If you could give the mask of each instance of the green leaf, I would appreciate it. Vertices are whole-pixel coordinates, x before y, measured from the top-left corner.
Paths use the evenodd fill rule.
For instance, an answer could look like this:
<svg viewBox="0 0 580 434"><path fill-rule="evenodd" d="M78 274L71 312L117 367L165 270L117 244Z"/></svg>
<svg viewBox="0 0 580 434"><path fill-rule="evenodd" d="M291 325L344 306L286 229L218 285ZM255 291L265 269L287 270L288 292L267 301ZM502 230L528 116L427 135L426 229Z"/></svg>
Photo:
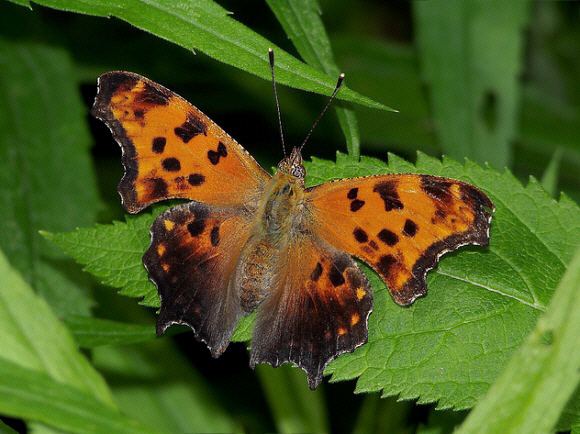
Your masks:
<svg viewBox="0 0 580 434"><path fill-rule="evenodd" d="M404 433L409 432L408 424L413 404L410 402L400 402L393 398L382 399L378 394L368 394L364 399L359 412L355 426L352 432L356 434Z"/></svg>
<svg viewBox="0 0 580 434"><path fill-rule="evenodd" d="M540 319L532 332L510 360L501 375L458 430L457 434L513 433L546 434L553 432L558 419L568 400L580 382L580 346L577 341L580 334L580 250L579 248L567 271L556 290L548 310Z"/></svg>
<svg viewBox="0 0 580 434"><path fill-rule="evenodd" d="M453 433L455 428L462 423L468 413L467 411L460 412L449 410L432 410L429 416L427 425L420 424L416 434L446 434Z"/></svg>
<svg viewBox="0 0 580 434"><path fill-rule="evenodd" d="M59 314L88 314L91 302L86 293L86 281L81 276L71 272L71 267L62 254L38 235L39 228L60 231L70 230L77 226L92 224L95 220L99 202L90 157L90 140L84 115L85 111L73 77L71 61L64 51L46 46L22 43L16 44L0 39L0 159L3 163L0 175L0 219L3 223L0 232L0 245L11 262L33 288L46 298Z"/></svg>
<svg viewBox="0 0 580 434"><path fill-rule="evenodd" d="M106 434L111 433L128 434L154 433L135 422L123 416L113 408L105 404L89 394L76 388L56 381L44 373L31 369L26 368L0 357L0 411L11 416L30 420L39 421L67 432L86 434Z"/></svg>
<svg viewBox="0 0 580 434"><path fill-rule="evenodd" d="M523 56L523 30L528 18L530 2L521 0L507 2L500 0L445 0L413 3L418 37L418 44L423 76L430 86L432 109L441 145L445 153L456 158L467 157L483 163L487 161L497 168L502 168L511 162L511 143L515 135L518 115L519 87L518 82Z"/></svg>
<svg viewBox="0 0 580 434"><path fill-rule="evenodd" d="M580 213L578 207L565 196L558 202L550 198L534 179L525 188L508 172L501 173L469 162L463 165L448 159L441 161L420 154L416 166L390 154L389 164L377 159L363 157L360 162L338 153L337 163L316 159L308 165L308 184L312 185L333 179L393 172L423 173L451 177L471 182L489 193L497 208L492 225L490 249L470 248L444 257L436 270L430 272L428 278L429 295L407 309L394 304L378 277L367 269L374 291L374 309L369 322L369 343L333 362L327 370L335 381L359 377L357 392L383 391L384 396L399 395L404 399L420 398L420 402L439 402L439 408L469 408L482 396L497 376L502 365L521 342L544 310L576 247L580 242ZM67 234L53 234L52 239L105 283L117 287L129 284L122 292L134 296L145 296L147 300L157 301L154 287L149 284L140 259L149 244L149 228L154 216L145 214L124 223L78 230ZM242 325L236 339L249 337L251 319Z"/></svg>
<svg viewBox="0 0 580 434"><path fill-rule="evenodd" d="M0 250L0 346L4 360L21 365L25 368L44 373L56 381L76 388L95 397L106 404L112 406L112 399L109 391L101 376L95 371L85 358L77 349L73 339L64 325L57 319L44 299L34 293L18 273L8 263L4 255Z"/></svg>
<svg viewBox="0 0 580 434"><path fill-rule="evenodd" d="M283 27L285 32L291 40L302 58L310 65L332 76L338 77L339 69L334 59L329 39L320 16L320 8L316 0L266 0L272 10ZM348 154L358 158L360 151L360 140L356 116L352 108L337 107L336 110L340 124L347 142Z"/></svg>
<svg viewBox="0 0 580 434"><path fill-rule="evenodd" d="M139 324L133 324L104 319L88 317L73 316L66 318L65 323L72 334L77 344L83 348L93 348L105 345L124 345L152 340L156 337L154 324L145 325Z"/></svg>
<svg viewBox="0 0 580 434"><path fill-rule="evenodd" d="M268 48L275 47L270 41L233 19L226 9L211 0L177 0L170 2L159 0L97 0L89 2L78 0L39 0L33 2L43 6L66 11L105 17L115 17L162 38L190 50L199 50L210 57L268 80L271 80L268 60ZM277 58L276 73L279 83L312 92L328 95L333 91L336 77L329 77L323 73L301 62L279 48L275 48ZM386 106L345 87L339 94L337 98L382 110L392 110Z"/></svg>
<svg viewBox="0 0 580 434"><path fill-rule="evenodd" d="M542 177L541 182L544 188L551 196L555 196L557 193L559 172L563 151L560 149L556 149L545 170Z"/></svg>
<svg viewBox="0 0 580 434"><path fill-rule="evenodd" d="M85 270L97 277L103 284L121 289L120 294L132 297L143 297L141 303L147 306L159 307L159 299L156 288L149 280L142 263L142 256L150 241L149 229L155 218L153 214L144 213L137 216L127 216L125 223L115 222L111 225L98 225L92 228L78 228L73 232L56 234L42 233L46 238L52 241L57 245L67 254L85 266Z"/></svg>
<svg viewBox="0 0 580 434"><path fill-rule="evenodd" d="M289 366L283 366L276 368L265 365L256 366L256 371L260 379L268 403L276 424L277 432L286 434L297 433L328 433L328 423L323 393L321 389L313 391L308 388L306 376L303 371L295 369Z"/></svg>
<svg viewBox="0 0 580 434"><path fill-rule="evenodd" d="M200 374L195 371L190 361L182 357L168 339L158 339L138 346L118 347L99 347L94 350L94 358L95 364L109 380L117 403L124 413L155 429L172 433L231 433L240 431L228 413L219 406L216 397L216 393Z"/></svg>
<svg viewBox="0 0 580 434"><path fill-rule="evenodd" d="M233 334L231 340L233 342L245 342L251 340L253 328L254 323L256 314L254 312L244 317L239 321Z"/></svg>

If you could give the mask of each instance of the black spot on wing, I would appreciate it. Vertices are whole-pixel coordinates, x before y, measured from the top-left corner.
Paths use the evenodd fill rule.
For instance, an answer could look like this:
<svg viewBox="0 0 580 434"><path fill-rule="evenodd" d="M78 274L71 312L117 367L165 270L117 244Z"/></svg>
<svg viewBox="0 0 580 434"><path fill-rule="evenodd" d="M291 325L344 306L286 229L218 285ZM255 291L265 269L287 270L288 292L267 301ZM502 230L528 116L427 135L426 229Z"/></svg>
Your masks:
<svg viewBox="0 0 580 434"><path fill-rule="evenodd" d="M210 236L211 243L214 247L218 245L220 241L219 226L214 226L211 231Z"/></svg>
<svg viewBox="0 0 580 434"><path fill-rule="evenodd" d="M387 229L382 229L377 235L380 240L384 243L390 246L393 246L398 243L399 239L397 235L393 232Z"/></svg>
<svg viewBox="0 0 580 434"><path fill-rule="evenodd" d="M134 114L135 118L139 119L143 119L145 114L145 111L142 109L136 109L135 111L134 109Z"/></svg>
<svg viewBox="0 0 580 434"><path fill-rule="evenodd" d="M174 131L175 135L181 139L184 143L188 143L191 139L200 134L207 135L207 131L206 126L202 121L193 115L190 112L187 116L186 121L180 126L175 128Z"/></svg>
<svg viewBox="0 0 580 434"><path fill-rule="evenodd" d="M347 198L351 200L356 199L358 194L358 188L352 188L348 191L347 196Z"/></svg>
<svg viewBox="0 0 580 434"><path fill-rule="evenodd" d="M418 228L417 224L413 221L409 219L406 219L403 230L403 234L409 237L414 237L417 232Z"/></svg>
<svg viewBox="0 0 580 434"><path fill-rule="evenodd" d="M344 264L338 262L334 262L330 268L328 272L328 277L333 286L337 287L345 283L345 279L343 275L343 272L345 268Z"/></svg>
<svg viewBox="0 0 580 434"><path fill-rule="evenodd" d="M354 229L353 234L355 239L360 243L366 243L368 240L368 236L366 232L361 228L358 227Z"/></svg>
<svg viewBox="0 0 580 434"><path fill-rule="evenodd" d="M166 145L166 138L164 137L155 137L152 142L152 151L157 154L159 154L163 153Z"/></svg>
<svg viewBox="0 0 580 434"><path fill-rule="evenodd" d="M209 150L207 155L209 160L213 165L217 165L222 157L227 157L228 154L225 145L221 142L219 142L217 149L217 151Z"/></svg>
<svg viewBox="0 0 580 434"><path fill-rule="evenodd" d="M381 181L374 186L373 191L379 194L384 203L386 211L390 211L394 209L402 209L404 208L403 204L400 200L397 190L397 183L394 181Z"/></svg>
<svg viewBox="0 0 580 434"><path fill-rule="evenodd" d="M360 209L364 206L365 202L361 200L357 199L356 199L351 202L350 207L351 211L354 212L358 211Z"/></svg>
<svg viewBox="0 0 580 434"><path fill-rule="evenodd" d="M205 178L202 174L194 173L195 174L190 174L187 179L189 184L192 186L198 186L204 183L205 182Z"/></svg>
<svg viewBox="0 0 580 434"><path fill-rule="evenodd" d="M164 169L164 170L168 171L173 172L179 171L181 169L181 165L179 160L175 158L171 157L172 158L167 158L162 161L162 165Z"/></svg>
<svg viewBox="0 0 580 434"><path fill-rule="evenodd" d="M318 262L315 268L312 272L310 278L312 281L317 282L320 277L323 271L322 266L320 262Z"/></svg>
<svg viewBox="0 0 580 434"><path fill-rule="evenodd" d="M202 218L196 218L195 220L187 225L187 229L191 236L196 237L200 235L204 230L205 226L205 220Z"/></svg>

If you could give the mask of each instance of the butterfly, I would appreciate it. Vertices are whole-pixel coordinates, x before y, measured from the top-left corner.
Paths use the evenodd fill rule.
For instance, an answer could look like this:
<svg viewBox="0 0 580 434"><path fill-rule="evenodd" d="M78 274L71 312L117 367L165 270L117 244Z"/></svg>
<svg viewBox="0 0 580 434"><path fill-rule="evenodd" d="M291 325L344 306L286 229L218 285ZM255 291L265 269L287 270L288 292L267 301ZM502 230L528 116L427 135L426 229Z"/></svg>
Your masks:
<svg viewBox="0 0 580 434"><path fill-rule="evenodd" d="M493 203L480 189L461 181L434 176L410 174L389 174L337 180L305 189L305 174L300 147L295 147L278 165L274 176L265 171L247 151L204 114L177 94L146 78L130 72L117 71L101 74L92 113L106 124L121 147L124 173L118 187L124 209L135 214L154 203L169 199L187 199L159 215L151 227L151 243L142 260L158 290L161 302L156 331L161 336L173 323L189 325L197 339L205 343L214 358L224 353L239 319L257 310L251 345L250 365L294 363L306 372L310 388L318 387L327 364L340 354L351 351L367 342L368 320L373 304L370 284L353 257L369 265L386 284L395 302L405 307L426 293L426 272L435 266L441 255L467 244L488 245Z"/></svg>

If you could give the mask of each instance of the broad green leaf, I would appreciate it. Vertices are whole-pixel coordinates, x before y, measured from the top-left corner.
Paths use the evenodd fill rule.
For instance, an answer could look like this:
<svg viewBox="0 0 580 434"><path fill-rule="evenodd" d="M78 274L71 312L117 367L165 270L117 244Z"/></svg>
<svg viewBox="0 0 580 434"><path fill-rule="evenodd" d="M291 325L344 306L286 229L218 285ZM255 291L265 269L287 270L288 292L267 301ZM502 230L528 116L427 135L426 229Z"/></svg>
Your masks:
<svg viewBox="0 0 580 434"><path fill-rule="evenodd" d="M0 232L0 245L11 262L33 288L49 301L58 314L88 314L90 303L82 276L74 273L63 255L38 235L40 229L59 231L70 230L77 226L85 226L95 221L98 203L95 179L90 160L90 140L84 115L85 110L79 96L76 82L72 80L73 70L70 60L64 51L49 46L10 42L0 39L0 159L3 163L0 172L0 218L2 225Z"/></svg>
<svg viewBox="0 0 580 434"><path fill-rule="evenodd" d="M266 0L272 10L283 27L285 32L291 40L304 61L310 65L325 72L329 75L337 77L340 71L334 59L329 39L320 16L320 8L316 0ZM358 157L360 152L360 140L356 116L352 108L337 107L336 110L341 127L345 136L349 155Z"/></svg>
<svg viewBox="0 0 580 434"><path fill-rule="evenodd" d="M190 361L182 357L168 339L157 339L138 346L116 347L99 347L94 350L94 363L109 380L115 399L123 413L140 421L153 429L174 433L230 433L241 432L229 415L217 404L216 393L200 374L195 371Z"/></svg>
<svg viewBox="0 0 580 434"><path fill-rule="evenodd" d="M44 373L59 383L66 384L92 396L106 404L112 406L112 399L109 391L101 376L95 371L85 358L77 349L73 339L64 325L57 319L44 299L34 293L19 273L13 269L0 250L0 339L1 357L8 362L16 363L24 368Z"/></svg>
<svg viewBox="0 0 580 434"><path fill-rule="evenodd" d="M283 366L276 368L265 365L256 366L256 371L261 382L268 403L276 424L277 432L285 434L298 433L325 433L329 431L323 392L320 388L312 392L308 387L306 377L303 371L295 369L289 366Z"/></svg>
<svg viewBox="0 0 580 434"><path fill-rule="evenodd" d="M156 338L154 323L146 325L126 323L98 318L73 316L65 319L65 323L72 334L77 344L83 348L92 348L105 345L124 345L152 340Z"/></svg>
<svg viewBox="0 0 580 434"><path fill-rule="evenodd" d="M552 432L564 407L576 388L580 383L580 346L577 341L580 334L580 251L579 247L557 289L547 311L539 320L537 325L511 359L498 379L456 432L458 434L514 433L547 434Z"/></svg>
<svg viewBox="0 0 580 434"><path fill-rule="evenodd" d="M113 408L105 404L90 394L71 386L57 381L46 374L20 365L0 357L0 412L16 417L35 421L39 421L63 431L84 434L146 434L160 431L150 430L123 416Z"/></svg>
<svg viewBox="0 0 580 434"><path fill-rule="evenodd" d="M522 66L523 50L523 33L531 3L526 0L516 0L507 2L500 0L441 0L413 3L422 74L430 87L432 110L441 146L446 154L457 159L467 157L480 162L490 162L493 166L501 169L509 164L511 159L511 143L515 136L519 99L519 74Z"/></svg>
<svg viewBox="0 0 580 434"><path fill-rule="evenodd" d="M420 154L415 166L391 154L388 165L381 160L363 157L360 163L339 153L336 163L317 159L307 165L309 186L332 179L392 172L426 173L466 180L488 192L497 209L492 224L490 249L470 248L444 257L438 267L428 274L429 294L407 309L394 304L378 277L367 269L374 291L374 310L369 321L369 343L333 362L327 370L335 381L358 378L357 392L383 391L384 396L397 395L404 399L419 398L420 402L438 402L440 408L470 408L495 379L502 365L521 342L544 310L576 247L580 242L580 213L578 207L564 196L559 202L550 198L536 181L532 180L525 188L508 172L501 173L469 162L463 165L448 159L441 161ZM140 259L149 244L149 229L154 217L145 213L124 223L82 229L66 234L51 235L54 241L106 284L119 288L127 295L143 297L153 306L158 302L154 286L149 284ZM246 322L236 338L249 337L250 323Z"/></svg>
<svg viewBox="0 0 580 434"><path fill-rule="evenodd" d="M268 61L268 48L274 48L274 44L232 18L228 11L212 0L177 0L170 2L162 0L95 0L90 2L79 0L38 0L33 3L52 8L72 12L107 17L115 17L125 21L139 28L190 50L199 50L210 57L270 81L270 73ZM298 60L279 48L275 48L277 57L276 70L278 81L282 84L312 92L328 95L334 90L335 79ZM386 106L345 87L337 98L378 109L391 110ZM17 4L28 5L30 2L18 1Z"/></svg>
<svg viewBox="0 0 580 434"><path fill-rule="evenodd" d="M149 229L154 219L153 214L144 213L137 216L127 216L125 223L115 222L111 225L98 225L92 228L79 228L71 232L55 234L43 233L46 238L54 242L67 254L85 266L85 270L99 278L102 283L120 289L120 294L132 297L143 297L142 304L154 307L159 307L159 298L155 287L149 280L146 272L142 263L143 254L150 242Z"/></svg>

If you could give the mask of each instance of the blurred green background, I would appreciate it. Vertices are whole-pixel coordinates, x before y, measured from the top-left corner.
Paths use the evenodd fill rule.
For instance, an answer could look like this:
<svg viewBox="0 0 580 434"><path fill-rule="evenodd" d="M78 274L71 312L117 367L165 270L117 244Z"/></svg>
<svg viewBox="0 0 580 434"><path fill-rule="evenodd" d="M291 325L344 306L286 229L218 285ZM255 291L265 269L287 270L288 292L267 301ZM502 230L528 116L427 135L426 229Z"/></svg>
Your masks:
<svg viewBox="0 0 580 434"><path fill-rule="evenodd" d="M321 0L322 18L330 38L337 64L347 75L347 86L400 111L394 114L353 105L359 124L362 154L384 158L391 151L413 162L418 150L434 156L450 155L459 160L465 157L502 169L506 167L525 183L530 175L542 179L545 188L556 198L562 190L576 201L580 200L580 2L493 2L493 7L478 7L482 2L405 2ZM34 11L2 1L0 5L0 89L17 70L12 68L14 52L24 65L34 57L30 53L47 48L54 54L43 60L52 68L65 70L82 99L82 115L90 131L60 131L67 142L79 141L90 148L90 160L68 181L81 191L95 182L98 194L87 200L86 212L74 221L75 227L107 222L124 217L115 186L122 175L119 150L105 126L88 115L96 90L96 77L107 70L126 70L140 73L179 93L199 108L250 151L265 168L275 165L282 156L270 83L200 54L196 55L115 19L87 17L34 6ZM197 418L224 417L223 429L240 426L248 432L289 432L432 433L447 432L465 416L463 412L433 411L434 406L379 398L375 395L353 395L354 382L323 385L316 394L306 391L303 373L292 369L248 368L248 356L244 344L232 344L222 358L213 361L204 346L194 341L190 333L184 333L135 347L96 349L92 358L115 392L125 412L150 425L165 427L168 419L180 430L179 413L189 412L184 383L201 389L196 399L220 410L198 408ZM98 317L121 320L152 321L154 313L91 282L92 304L72 309L68 299L55 308L59 317L91 311ZM301 142L326 98L282 87L279 91L287 142L294 144ZM239 21L294 55L299 56L265 1L219 1ZM345 140L334 113L325 116L303 153L332 160L337 149L346 153ZM19 107L23 117L34 117L34 95L30 95L31 107ZM13 249L9 259L26 267L26 258L18 258L18 249ZM160 391L154 403L142 392L148 388ZM43 101L44 110L51 111L50 95L35 95ZM6 420L9 425L23 431L25 425L19 420ZM64 222L48 228L52 230L73 229ZM74 196L67 198L74 206L81 207ZM8 238L9 229L4 227L1 237ZM56 254L54 261L65 261ZM73 280L89 278L78 275Z"/></svg>

